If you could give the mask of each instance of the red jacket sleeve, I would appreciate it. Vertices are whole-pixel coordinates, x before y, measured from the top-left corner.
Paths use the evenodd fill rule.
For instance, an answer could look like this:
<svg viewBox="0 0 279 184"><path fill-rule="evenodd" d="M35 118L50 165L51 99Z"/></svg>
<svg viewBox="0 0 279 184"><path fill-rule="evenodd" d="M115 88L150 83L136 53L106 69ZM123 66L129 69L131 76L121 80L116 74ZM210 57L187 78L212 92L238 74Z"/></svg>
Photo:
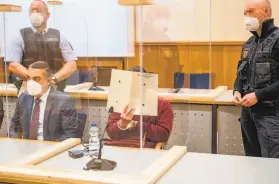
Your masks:
<svg viewBox="0 0 279 184"><path fill-rule="evenodd" d="M159 98L158 107L158 117L154 118L154 122L150 123L146 122L143 122L143 130L144 134L149 141L158 142L166 142L168 139L172 129L173 123L173 112L171 104L166 100L160 99ZM108 126L107 124L106 130L108 134L108 136L112 139L128 139L132 137L139 136L140 130L140 122L138 122L138 123L133 131L124 130L120 130L117 124L117 121L120 120L120 114L118 113L112 113L109 119Z"/></svg>
<svg viewBox="0 0 279 184"><path fill-rule="evenodd" d="M122 114L118 113L112 113L109 119L109 120L106 130L108 134L108 136L112 139L117 139L130 138L128 137L133 136L134 132L132 130L132 132L119 129L118 125L117 124L117 123L120 119L120 115Z"/></svg>

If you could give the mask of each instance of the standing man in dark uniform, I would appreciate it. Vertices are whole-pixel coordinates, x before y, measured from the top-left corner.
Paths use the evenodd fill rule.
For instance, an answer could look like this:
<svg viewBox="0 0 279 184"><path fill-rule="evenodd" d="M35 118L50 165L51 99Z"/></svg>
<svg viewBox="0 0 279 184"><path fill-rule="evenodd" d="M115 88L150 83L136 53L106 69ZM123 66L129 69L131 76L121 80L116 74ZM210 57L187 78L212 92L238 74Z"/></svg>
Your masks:
<svg viewBox="0 0 279 184"><path fill-rule="evenodd" d="M5 57L5 61L9 64L8 68L11 73L15 75L9 82L15 82L15 77L17 81L26 81L26 77L27 69L32 63L39 61L44 61L48 63L54 76L52 78L52 84L57 86L57 90L63 91L65 87L65 81L77 68L76 62L77 58L74 53L73 49L68 41L58 30L47 28L47 22L50 15L47 4L41 0L33 0L30 6L29 16L32 27L25 28L20 30L20 35L14 39L14 40L9 46Z"/></svg>
<svg viewBox="0 0 279 184"><path fill-rule="evenodd" d="M241 59L238 65L237 77L235 81L234 90L234 95L233 100L236 105L241 105L242 109L240 121L241 122L242 134L245 152L247 156L279 158L279 68L278 64L279 60L279 29L274 25L274 21L271 17L272 11L270 3L268 0L248 0L244 11L246 28L254 35L243 45Z"/></svg>

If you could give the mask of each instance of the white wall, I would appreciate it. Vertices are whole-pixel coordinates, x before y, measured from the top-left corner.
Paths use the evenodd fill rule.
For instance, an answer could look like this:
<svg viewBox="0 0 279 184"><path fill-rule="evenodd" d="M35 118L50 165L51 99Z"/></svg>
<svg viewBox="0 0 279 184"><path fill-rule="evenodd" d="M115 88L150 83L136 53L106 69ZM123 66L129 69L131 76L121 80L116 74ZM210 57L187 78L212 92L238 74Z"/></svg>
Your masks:
<svg viewBox="0 0 279 184"><path fill-rule="evenodd" d="M134 16L133 8L119 5L117 0L65 0L63 6L49 6L51 15L49 22L49 27L53 27L59 29L61 33L67 37L73 46L78 56L96 56L105 57L134 56L134 49L133 45L134 41L134 23L133 14ZM3 21L0 21L0 33L1 55L4 55L3 48L3 32L5 27L6 33L6 39L8 44L19 32L20 28L30 26L28 15L30 0L0 0L3 1L8 1L5 3L21 5L22 7L22 12L18 13L6 13L5 26L3 24ZM3 13L0 13L0 19L3 19Z"/></svg>
<svg viewBox="0 0 279 184"><path fill-rule="evenodd" d="M157 0L154 5L143 7L143 17L142 15L143 22L149 20L148 11L157 11L157 18L160 19L162 11L170 14L168 21L168 31L165 33L166 37L159 37L154 32L152 37L149 31L148 26L142 27L142 41L153 42L163 42L172 41L176 42L183 41L210 41L208 40L217 41L243 41L250 37L250 33L246 31L243 23L244 21L244 6L247 0L168 0L170 1L162 0ZM279 20L279 0L271 0L273 11L273 16L277 23ZM139 36L140 31L138 25L137 34L137 41L140 41ZM140 16L138 8L137 10L137 16ZM139 17L136 22L139 26ZM158 35L162 34L162 32L158 31Z"/></svg>

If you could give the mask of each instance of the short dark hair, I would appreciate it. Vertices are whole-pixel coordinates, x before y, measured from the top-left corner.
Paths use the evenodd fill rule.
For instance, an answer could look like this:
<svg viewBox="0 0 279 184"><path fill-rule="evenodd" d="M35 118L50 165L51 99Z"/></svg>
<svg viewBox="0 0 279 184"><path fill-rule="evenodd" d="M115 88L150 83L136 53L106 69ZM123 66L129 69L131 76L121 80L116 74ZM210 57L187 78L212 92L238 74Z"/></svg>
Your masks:
<svg viewBox="0 0 279 184"><path fill-rule="evenodd" d="M50 67L48 63L43 61L38 61L34 63L32 63L29 67L29 68L36 69L42 69L46 71L46 77L48 78L52 76L53 75L51 71Z"/></svg>
<svg viewBox="0 0 279 184"><path fill-rule="evenodd" d="M130 67L129 71L136 72L140 72L147 73L147 72L143 67L137 66L135 66L131 68Z"/></svg>

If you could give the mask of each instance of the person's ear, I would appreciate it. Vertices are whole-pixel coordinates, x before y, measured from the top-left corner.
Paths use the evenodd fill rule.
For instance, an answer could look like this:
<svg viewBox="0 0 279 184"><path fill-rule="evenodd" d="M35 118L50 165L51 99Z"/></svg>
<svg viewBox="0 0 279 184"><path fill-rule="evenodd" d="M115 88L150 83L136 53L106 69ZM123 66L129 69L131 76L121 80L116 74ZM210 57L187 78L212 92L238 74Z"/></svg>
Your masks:
<svg viewBox="0 0 279 184"><path fill-rule="evenodd" d="M46 20L48 20L50 16L50 13L48 11L46 14Z"/></svg>
<svg viewBox="0 0 279 184"><path fill-rule="evenodd" d="M268 11L268 9L264 9L264 16L267 17L269 9Z"/></svg>
<svg viewBox="0 0 279 184"><path fill-rule="evenodd" d="M50 86L52 80L50 76L47 80L47 82Z"/></svg>

